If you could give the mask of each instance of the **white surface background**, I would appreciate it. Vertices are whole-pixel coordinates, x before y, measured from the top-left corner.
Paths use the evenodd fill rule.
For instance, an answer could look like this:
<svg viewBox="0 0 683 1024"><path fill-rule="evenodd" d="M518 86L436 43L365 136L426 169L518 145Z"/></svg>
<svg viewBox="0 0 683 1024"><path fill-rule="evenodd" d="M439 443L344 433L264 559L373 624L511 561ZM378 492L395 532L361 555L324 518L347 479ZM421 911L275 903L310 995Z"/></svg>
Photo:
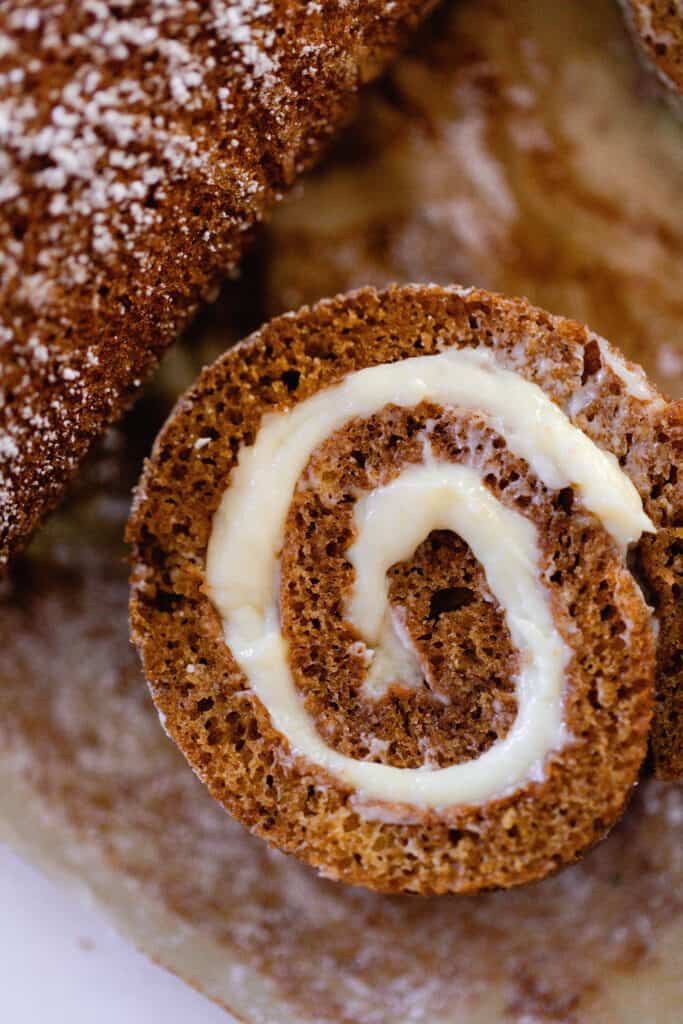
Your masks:
<svg viewBox="0 0 683 1024"><path fill-rule="evenodd" d="M232 1018L173 976L153 964L120 938L97 910L20 860L11 850L0 844L0 1020L5 1024L157 1024L231 1024Z"/></svg>

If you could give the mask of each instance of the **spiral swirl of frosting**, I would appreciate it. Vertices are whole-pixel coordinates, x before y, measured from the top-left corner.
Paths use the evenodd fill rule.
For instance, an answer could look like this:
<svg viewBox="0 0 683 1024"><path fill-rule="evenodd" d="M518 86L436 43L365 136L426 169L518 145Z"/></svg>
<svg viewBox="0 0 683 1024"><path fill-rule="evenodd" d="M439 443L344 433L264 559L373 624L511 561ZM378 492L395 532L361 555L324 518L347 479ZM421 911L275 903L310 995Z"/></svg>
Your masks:
<svg viewBox="0 0 683 1024"><path fill-rule="evenodd" d="M392 564L410 555L432 529L451 529L471 546L503 611L522 661L514 683L519 712L510 733L472 761L437 769L397 767L360 760L336 752L319 734L306 712L288 666L286 644L281 633L277 597L278 562L288 505L308 460L319 444L353 418L371 415L390 403L410 409L425 398L450 408L480 411L548 488L576 488L587 510L597 516L622 552L652 527L638 494L613 455L595 445L538 386L496 363L488 349L453 350L360 370L288 410L266 415L253 445L244 449L215 517L207 554L206 575L211 598L222 616L226 641L277 729L288 740L294 752L331 773L368 800L437 808L479 802L509 792L543 774L544 756L567 741L562 712L563 678L571 655L555 625L539 567L539 542L534 524L522 514L502 505L489 491L475 467L435 462L426 448L424 464L405 468L397 479L356 502L356 538L347 555L356 569L355 590L346 614L365 642L370 671L365 696L372 700L372 689L412 662L410 650L396 663L397 638L388 614L386 573Z"/></svg>

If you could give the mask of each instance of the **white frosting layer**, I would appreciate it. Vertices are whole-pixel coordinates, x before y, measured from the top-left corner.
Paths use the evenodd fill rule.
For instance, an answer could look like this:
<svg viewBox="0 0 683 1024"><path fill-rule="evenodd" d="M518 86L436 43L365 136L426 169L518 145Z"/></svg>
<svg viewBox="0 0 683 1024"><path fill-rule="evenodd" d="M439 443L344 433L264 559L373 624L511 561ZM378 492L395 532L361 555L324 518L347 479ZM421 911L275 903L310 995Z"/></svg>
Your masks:
<svg viewBox="0 0 683 1024"><path fill-rule="evenodd" d="M206 577L211 597L222 616L226 641L277 729L288 738L293 749L358 790L364 798L435 807L482 800L518 786L538 772L544 754L562 742L561 681L567 654L552 622L538 577L538 552L533 526L517 513L503 507L465 467L431 467L434 496L428 497L427 476L420 476L421 502L427 502L419 531L409 526L416 509L397 517L395 527L413 549L393 548L395 562L409 556L434 525L429 508L468 541L484 566L492 589L505 609L509 630L522 655L523 668L517 680L518 716L509 735L475 761L442 769L402 769L348 758L329 747L317 733L291 677L280 627L277 599L278 563L287 511L298 480L310 456L323 441L355 417L366 418L389 404L412 408L427 398L442 406L482 411L513 452L525 459L533 471L549 488L575 487L585 506L596 514L622 550L653 526L643 511L640 497L612 454L601 450L581 432L539 387L497 364L489 350L451 350L361 370L286 411L265 415L253 446L242 450L230 484L217 511L207 553ZM376 502L396 502L413 480L405 471L395 487L376 492ZM367 566L374 564L375 595L379 564L387 564L383 553L377 562L363 538L370 516L353 547L367 551ZM386 595L373 612L374 634L386 618ZM368 620L355 609L352 614L366 632ZM483 522L468 524L465 508Z"/></svg>
<svg viewBox="0 0 683 1024"><path fill-rule="evenodd" d="M530 520L499 502L484 485L478 472L468 466L436 462L407 468L393 482L358 500L355 511L357 539L348 552L357 575L348 617L372 649L384 645L383 626L388 605L388 569L411 555L432 529L452 530L464 539L484 569L488 584L504 611L511 638L520 656L520 669L514 683L519 710L508 735L475 760L429 772L429 806L481 801L505 791L523 779L542 777L543 759L549 750L561 747L565 738L562 714L562 691L564 672L572 654L557 630L540 577L537 531ZM372 781L372 797L413 803L417 787L410 771L352 761L363 770L354 777L354 785L367 793L367 777Z"/></svg>

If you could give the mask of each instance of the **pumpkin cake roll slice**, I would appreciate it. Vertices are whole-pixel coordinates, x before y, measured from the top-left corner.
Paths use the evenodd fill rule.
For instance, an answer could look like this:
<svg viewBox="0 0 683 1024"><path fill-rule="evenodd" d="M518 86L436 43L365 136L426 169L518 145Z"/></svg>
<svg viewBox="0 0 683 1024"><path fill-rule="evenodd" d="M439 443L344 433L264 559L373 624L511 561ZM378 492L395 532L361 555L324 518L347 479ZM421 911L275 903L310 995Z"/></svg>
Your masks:
<svg viewBox="0 0 683 1024"><path fill-rule="evenodd" d="M164 726L215 797L249 829L335 878L385 891L468 892L537 880L572 862L605 834L623 811L646 753L656 674L655 634L671 643L673 609L656 623L647 602L667 607L667 520L679 495L671 461L680 426L672 408L636 368L585 327L483 291L423 286L360 291L278 318L205 370L162 429L139 486L128 529L133 549L132 630ZM647 601L630 567L646 576Z"/></svg>

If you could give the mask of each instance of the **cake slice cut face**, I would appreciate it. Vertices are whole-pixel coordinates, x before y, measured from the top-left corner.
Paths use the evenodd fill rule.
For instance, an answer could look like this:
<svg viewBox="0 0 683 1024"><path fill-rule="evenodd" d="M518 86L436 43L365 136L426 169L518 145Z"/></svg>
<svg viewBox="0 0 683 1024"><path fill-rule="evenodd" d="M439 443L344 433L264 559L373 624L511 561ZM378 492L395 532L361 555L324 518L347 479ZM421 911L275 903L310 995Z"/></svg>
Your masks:
<svg viewBox="0 0 683 1024"><path fill-rule="evenodd" d="M603 836L620 816L646 756L656 688L653 747L676 748L661 722L678 727L665 686L678 628L664 553L675 549L679 418L641 372L583 326L485 292L452 288L408 287L356 292L277 319L205 371L162 430L139 487L128 533L133 544L132 628L162 721L214 796L251 830L335 878L385 891L466 892L530 882L573 862Z"/></svg>

